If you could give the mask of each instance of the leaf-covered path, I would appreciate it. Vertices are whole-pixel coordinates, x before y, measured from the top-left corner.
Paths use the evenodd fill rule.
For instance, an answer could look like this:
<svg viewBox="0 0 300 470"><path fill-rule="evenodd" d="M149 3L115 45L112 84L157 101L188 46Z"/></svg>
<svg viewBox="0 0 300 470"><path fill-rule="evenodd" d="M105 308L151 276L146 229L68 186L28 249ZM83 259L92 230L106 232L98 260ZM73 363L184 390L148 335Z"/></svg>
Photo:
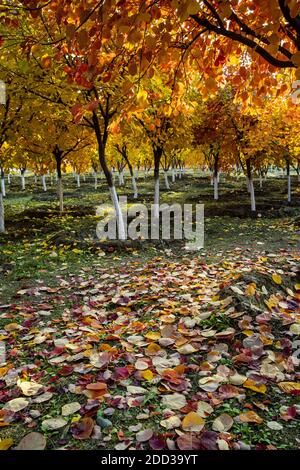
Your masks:
<svg viewBox="0 0 300 470"><path fill-rule="evenodd" d="M51 286L39 281L35 287L19 290L12 304L0 306L0 339L6 346L6 364L0 368L0 447L88 449L92 448L127 449L246 449L299 448L300 384L299 361L300 305L299 252L283 250L273 253L236 249L224 255L216 255L207 262L202 257L156 258L147 262L142 260L120 261L117 266L102 266L96 263L72 275L62 272L53 277Z"/></svg>

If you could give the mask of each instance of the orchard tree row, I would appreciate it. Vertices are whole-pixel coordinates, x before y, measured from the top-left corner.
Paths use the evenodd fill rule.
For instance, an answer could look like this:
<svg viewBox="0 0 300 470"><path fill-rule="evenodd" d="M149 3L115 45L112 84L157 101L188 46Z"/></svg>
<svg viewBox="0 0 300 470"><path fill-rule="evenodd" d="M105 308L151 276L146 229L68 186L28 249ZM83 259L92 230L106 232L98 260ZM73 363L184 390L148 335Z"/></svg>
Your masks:
<svg viewBox="0 0 300 470"><path fill-rule="evenodd" d="M46 1L33 0L3 1L0 10L0 77L6 88L6 98L0 106L0 162L1 178L0 207L0 231L4 231L4 178L13 169L19 169L23 176L27 168L41 176L45 190L45 173L56 170L61 213L63 209L63 173L70 168L78 174L93 167L97 185L97 172L102 170L118 220L119 239L125 238L124 224L111 168L117 168L122 183L124 168L130 172L134 197L138 199L137 169L153 170L155 216L159 216L160 171L164 173L165 183L169 187L168 172L175 178L175 171L184 168L207 168L211 171L215 199L219 198L219 173L237 170L245 174L253 213L256 209L253 175L258 174L261 180L271 166L287 169L287 200L291 200L291 167L299 171L299 108L295 98L298 92L292 87L300 77L300 9L294 0L232 1L163 0L153 1L124 0Z"/></svg>

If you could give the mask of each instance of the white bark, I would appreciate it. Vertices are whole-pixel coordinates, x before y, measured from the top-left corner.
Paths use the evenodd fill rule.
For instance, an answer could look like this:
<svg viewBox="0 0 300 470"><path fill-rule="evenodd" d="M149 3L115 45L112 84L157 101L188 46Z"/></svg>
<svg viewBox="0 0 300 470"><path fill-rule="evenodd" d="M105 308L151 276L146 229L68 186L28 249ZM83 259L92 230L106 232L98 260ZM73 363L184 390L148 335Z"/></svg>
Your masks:
<svg viewBox="0 0 300 470"><path fill-rule="evenodd" d="M86 176L87 175L83 174L83 181L86 182Z"/></svg>
<svg viewBox="0 0 300 470"><path fill-rule="evenodd" d="M260 187L262 190L263 186L263 178L261 173L259 175Z"/></svg>
<svg viewBox="0 0 300 470"><path fill-rule="evenodd" d="M168 177L168 172L166 171L164 171L164 178L166 189L168 189L169 191L170 187Z"/></svg>
<svg viewBox="0 0 300 470"><path fill-rule="evenodd" d="M119 202L119 201L116 190L114 186L113 186L109 188L112 202L114 207L117 221L118 229L118 235L120 240L124 240L126 239L126 235L123 216Z"/></svg>
<svg viewBox="0 0 300 470"><path fill-rule="evenodd" d="M4 202L2 193L0 190L0 233L5 233L5 229L4 214Z"/></svg>
<svg viewBox="0 0 300 470"><path fill-rule="evenodd" d="M174 167L172 170L172 182L174 183L176 179Z"/></svg>
<svg viewBox="0 0 300 470"><path fill-rule="evenodd" d="M7 177L8 183L9 184L11 184L11 175L8 173Z"/></svg>
<svg viewBox="0 0 300 470"><path fill-rule="evenodd" d="M138 191L135 177L133 175L132 178L132 184L134 192L134 199L137 199L138 197Z"/></svg>
<svg viewBox="0 0 300 470"><path fill-rule="evenodd" d="M213 179L214 191L214 200L218 200L219 199L218 188L218 177L216 176L215 175Z"/></svg>
<svg viewBox="0 0 300 470"><path fill-rule="evenodd" d="M288 203L291 203L292 198L291 189L291 175L288 175L287 180L288 178Z"/></svg>
<svg viewBox="0 0 300 470"><path fill-rule="evenodd" d="M37 177L38 176L34 175L34 183L37 184Z"/></svg>
<svg viewBox="0 0 300 470"><path fill-rule="evenodd" d="M1 178L1 192L4 198L5 197L6 197L5 182L5 178L3 178L5 177Z"/></svg>
<svg viewBox="0 0 300 470"><path fill-rule="evenodd" d="M42 178L42 183L43 189L46 193L47 190L46 179L45 175L42 175L41 180Z"/></svg>
<svg viewBox="0 0 300 470"><path fill-rule="evenodd" d="M77 186L79 189L81 187L80 178L80 174L76 174Z"/></svg>
<svg viewBox="0 0 300 470"><path fill-rule="evenodd" d="M122 170L119 174L119 184L120 186L124 186L125 183L124 178L124 173Z"/></svg>
<svg viewBox="0 0 300 470"><path fill-rule="evenodd" d="M64 210L63 190L63 187L62 178L58 178L58 184L57 182L58 188L59 206L60 213L62 213Z"/></svg>
<svg viewBox="0 0 300 470"><path fill-rule="evenodd" d="M97 189L98 185L97 173L95 171L94 173L94 189Z"/></svg>
<svg viewBox="0 0 300 470"><path fill-rule="evenodd" d="M256 210L256 204L255 195L254 186L252 178L249 181L250 192L251 204L251 211L255 212Z"/></svg>
<svg viewBox="0 0 300 470"><path fill-rule="evenodd" d="M182 168L180 168L179 171L179 179L182 179Z"/></svg>
<svg viewBox="0 0 300 470"><path fill-rule="evenodd" d="M154 212L153 214L155 218L159 218L159 211L160 193L160 182L158 177L156 180L155 178L155 183L154 200Z"/></svg>
<svg viewBox="0 0 300 470"><path fill-rule="evenodd" d="M248 175L246 178L247 188L248 193L251 193L250 182L249 177L248 179Z"/></svg>
<svg viewBox="0 0 300 470"><path fill-rule="evenodd" d="M23 174L21 174L21 186L22 190L25 190L26 184L25 179L25 175Z"/></svg>

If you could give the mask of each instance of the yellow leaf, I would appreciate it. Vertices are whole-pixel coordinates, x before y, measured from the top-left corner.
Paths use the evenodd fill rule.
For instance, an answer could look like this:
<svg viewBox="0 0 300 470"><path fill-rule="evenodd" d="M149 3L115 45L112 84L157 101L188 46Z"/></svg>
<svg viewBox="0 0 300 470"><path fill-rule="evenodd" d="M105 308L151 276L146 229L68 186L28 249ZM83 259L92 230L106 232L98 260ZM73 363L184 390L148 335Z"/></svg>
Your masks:
<svg viewBox="0 0 300 470"><path fill-rule="evenodd" d="M294 286L296 291L300 291L300 284L297 284Z"/></svg>
<svg viewBox="0 0 300 470"><path fill-rule="evenodd" d="M0 450L7 450L12 446L14 442L13 439L9 438L5 439L4 439L0 441Z"/></svg>
<svg viewBox="0 0 300 470"><path fill-rule="evenodd" d="M149 381L151 381L153 379L154 375L151 370L147 369L149 370L146 370L142 372L141 371L141 376L145 379Z"/></svg>
<svg viewBox="0 0 300 470"><path fill-rule="evenodd" d="M280 389L286 393L290 393L293 391L300 391L300 383L296 382L280 382L278 385Z"/></svg>
<svg viewBox="0 0 300 470"><path fill-rule="evenodd" d="M280 285L282 283L282 279L280 275L275 273L272 276L273 281L277 284Z"/></svg>
<svg viewBox="0 0 300 470"><path fill-rule="evenodd" d="M194 412L189 412L184 418L182 422L182 426L183 430L191 432L199 432L203 429L205 422L205 421L198 413Z"/></svg>
<svg viewBox="0 0 300 470"><path fill-rule="evenodd" d="M246 295L251 296L253 296L255 294L256 290L256 285L254 284L249 284L246 289L245 291Z"/></svg>
<svg viewBox="0 0 300 470"><path fill-rule="evenodd" d="M146 355L150 356L154 356L158 354L161 350L160 346L155 343L150 343L148 347L146 348L145 353Z"/></svg>
<svg viewBox="0 0 300 470"><path fill-rule="evenodd" d="M146 338L154 341L160 339L161 335L159 332L148 332L145 336Z"/></svg>
<svg viewBox="0 0 300 470"><path fill-rule="evenodd" d="M249 379L244 382L243 387L250 389L259 393L266 393L267 388L265 384L257 385L256 382L250 379Z"/></svg>
<svg viewBox="0 0 300 470"><path fill-rule="evenodd" d="M255 423L260 424L264 421L263 420L258 414L253 411L246 411L248 412L241 413L239 416L240 421L243 423Z"/></svg>

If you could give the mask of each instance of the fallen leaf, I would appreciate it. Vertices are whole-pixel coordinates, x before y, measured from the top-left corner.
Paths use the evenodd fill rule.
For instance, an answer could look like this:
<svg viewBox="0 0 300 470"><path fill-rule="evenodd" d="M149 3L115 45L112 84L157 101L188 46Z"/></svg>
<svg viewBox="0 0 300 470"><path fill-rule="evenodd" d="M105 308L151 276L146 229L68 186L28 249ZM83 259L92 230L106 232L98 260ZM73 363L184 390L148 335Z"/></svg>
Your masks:
<svg viewBox="0 0 300 470"><path fill-rule="evenodd" d="M32 432L23 437L19 443L14 449L15 450L44 450L47 444L45 436L43 434L36 432Z"/></svg>
<svg viewBox="0 0 300 470"><path fill-rule="evenodd" d="M226 432L233 426L234 422L231 416L225 413L219 416L213 421L212 428L215 431L222 432Z"/></svg>
<svg viewBox="0 0 300 470"><path fill-rule="evenodd" d="M199 432L203 429L205 422L204 420L198 413L194 412L189 412L184 418L182 422L182 429L185 431L195 432Z"/></svg>

